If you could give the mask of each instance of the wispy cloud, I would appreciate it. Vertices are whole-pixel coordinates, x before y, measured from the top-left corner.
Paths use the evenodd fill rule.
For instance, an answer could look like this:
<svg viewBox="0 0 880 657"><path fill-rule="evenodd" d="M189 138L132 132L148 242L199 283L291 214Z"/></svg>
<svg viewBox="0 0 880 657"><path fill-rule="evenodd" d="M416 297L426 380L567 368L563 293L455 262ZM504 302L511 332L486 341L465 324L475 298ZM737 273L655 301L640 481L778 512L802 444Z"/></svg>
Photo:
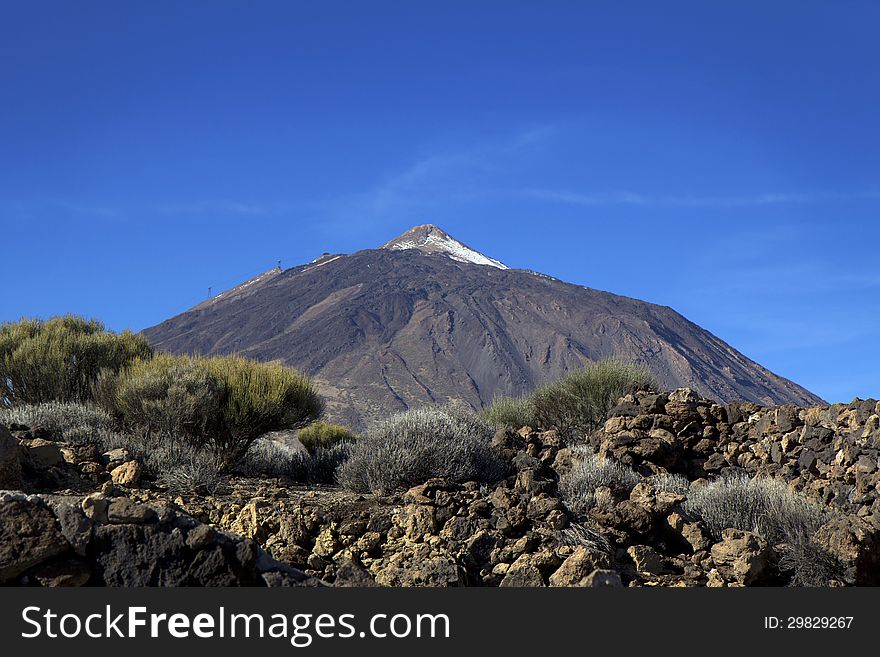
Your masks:
<svg viewBox="0 0 880 657"><path fill-rule="evenodd" d="M264 217L280 215L303 209L308 206L303 204L287 203L258 203L225 199L204 199L187 202L161 203L156 205L155 211L168 215L200 215L214 213L226 215L257 217Z"/></svg>
<svg viewBox="0 0 880 657"><path fill-rule="evenodd" d="M489 182L493 174L509 166L510 162L526 156L528 152L553 138L559 131L555 125L544 125L516 132L505 139L480 143L466 148L441 151L417 159L397 171L389 173L374 186L362 192L317 203L313 206L316 215L333 230L343 225L361 224L365 219L394 221L403 212L413 213L428 212L439 202L459 201L485 197L498 192Z"/></svg>
<svg viewBox="0 0 880 657"><path fill-rule="evenodd" d="M842 192L817 192L813 193L791 192L776 192L747 195L649 195L628 191L604 193L585 193L563 190L532 188L520 190L517 194L534 199L579 206L603 206L624 205L654 207L707 207L730 208L737 207L811 203L834 200L880 200L880 191Z"/></svg>
<svg viewBox="0 0 880 657"><path fill-rule="evenodd" d="M37 201L0 200L0 221L11 221L26 220L48 216L58 215L108 220L117 220L124 214L122 209L111 204L74 201L62 199L42 199Z"/></svg>

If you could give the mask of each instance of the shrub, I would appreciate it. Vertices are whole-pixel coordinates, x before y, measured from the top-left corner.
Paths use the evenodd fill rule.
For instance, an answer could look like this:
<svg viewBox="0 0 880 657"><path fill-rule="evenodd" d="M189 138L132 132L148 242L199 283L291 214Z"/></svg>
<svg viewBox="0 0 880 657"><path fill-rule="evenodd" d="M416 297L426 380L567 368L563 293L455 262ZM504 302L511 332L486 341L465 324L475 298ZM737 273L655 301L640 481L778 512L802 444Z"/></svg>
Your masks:
<svg viewBox="0 0 880 657"><path fill-rule="evenodd" d="M178 451L172 456L163 458L162 453L150 455L147 459L149 470L158 471L155 477L173 493L192 493L213 495L221 491L225 485L225 461L215 453L208 450L189 447Z"/></svg>
<svg viewBox="0 0 880 657"><path fill-rule="evenodd" d="M595 490L604 485L616 492L630 492L641 479L635 471L615 461L600 458L585 448L576 448L577 458L571 468L560 478L559 487L562 500L571 511L579 515L585 515L595 506Z"/></svg>
<svg viewBox="0 0 880 657"><path fill-rule="evenodd" d="M18 406L7 409L0 409L0 424L19 424L48 431L68 443L77 446L89 444L98 446L102 451L113 447L116 439L116 434L113 419L101 409L91 404L86 404L55 402L48 402L43 404Z"/></svg>
<svg viewBox="0 0 880 657"><path fill-rule="evenodd" d="M499 456L489 445L492 429L474 414L447 408L426 407L399 413L371 429L353 445L350 459L339 468L338 479L343 486L355 491L385 493L414 486L434 477L442 477L457 483L472 481L490 483L498 480L506 474L506 468Z"/></svg>
<svg viewBox="0 0 880 657"><path fill-rule="evenodd" d="M784 543L801 533L812 534L824 523L824 513L822 508L814 504L801 495L791 491L781 481L765 478L751 479L743 474L723 478L704 486L692 487L685 505L686 510L700 517L714 539L720 540L723 530L732 528L756 533L772 544Z"/></svg>
<svg viewBox="0 0 880 657"><path fill-rule="evenodd" d="M309 453L313 453L320 448L328 449L341 442L350 442L354 440L354 436L350 430L345 426L317 421L299 431L297 435L298 439Z"/></svg>
<svg viewBox="0 0 880 657"><path fill-rule="evenodd" d="M161 354L150 360L136 361L117 375L104 375L97 384L95 394L98 402L123 424L151 436L157 434L184 439L194 446L203 448L219 428L221 397L221 384L198 359Z"/></svg>
<svg viewBox="0 0 880 657"><path fill-rule="evenodd" d="M22 405L6 409L0 409L0 424L18 424L33 428L40 428L66 439L70 439L70 434L92 431L110 430L113 426L113 420L103 409L91 404L56 402L47 402L42 404Z"/></svg>
<svg viewBox="0 0 880 657"><path fill-rule="evenodd" d="M652 475L646 478L646 482L652 485L659 491L677 494L686 496L690 490L690 483L687 478L679 474L667 473Z"/></svg>
<svg viewBox="0 0 880 657"><path fill-rule="evenodd" d="M260 438L252 444L245 457L235 470L246 476L281 476L288 477L299 483L324 484L334 483L336 470L348 458L350 451L350 443L340 442L329 447L316 447L313 452L305 453L290 448L284 445L266 438Z"/></svg>
<svg viewBox="0 0 880 657"><path fill-rule="evenodd" d="M89 402L92 398L92 387L102 370L118 371L136 359L150 358L151 350L145 339L128 331L118 334L106 330L101 322L66 315L46 320L24 320L0 325L0 405L11 406L26 404L38 404L52 401L69 402Z"/></svg>
<svg viewBox="0 0 880 657"><path fill-rule="evenodd" d="M825 510L778 481L764 478L751 479L744 475L733 475L704 486L692 487L684 508L699 517L715 540L719 540L724 529L736 529L752 532L762 537L772 546L777 546L780 553L779 570L790 573L792 586L828 586L830 581L841 577L841 566L835 558L815 543L813 536L827 519Z"/></svg>
<svg viewBox="0 0 880 657"><path fill-rule="evenodd" d="M623 395L639 390L657 390L657 384L650 372L645 369L611 360L588 364L582 369L571 372L558 381L541 387L533 393L531 399L535 409L535 416L539 425L545 428L555 427L564 434L571 436L575 434L586 435L600 426L608 419L609 413Z"/></svg>
<svg viewBox="0 0 880 657"><path fill-rule="evenodd" d="M537 428L536 411L532 399L528 397L516 397L496 396L489 407L483 410L481 416L488 424L496 428L504 428L519 429L526 426Z"/></svg>
<svg viewBox="0 0 880 657"><path fill-rule="evenodd" d="M150 435L143 433L118 432L109 434L104 444L105 449L125 449L131 458L135 459L143 465L146 476L167 486L172 493L188 493L213 494L221 488L225 478L226 464L223 458L211 449L197 447L183 440L175 440L160 433Z"/></svg>
<svg viewBox="0 0 880 657"><path fill-rule="evenodd" d="M170 441L183 441L193 448L211 450L229 467L239 461L258 437L272 431L296 429L318 419L323 411L323 402L307 377L277 363L258 363L236 356L210 358L161 355L149 361L138 361L114 375L103 377L96 387L96 396L105 408L118 419L123 426L149 440L157 436Z"/></svg>
<svg viewBox="0 0 880 657"><path fill-rule="evenodd" d="M276 362L258 363L238 356L208 358L204 361L208 369L221 383L221 409L222 425L218 441L230 453L239 457L244 455L251 443L259 437L272 431L300 429L319 419L324 412L324 403L309 378L293 369Z"/></svg>

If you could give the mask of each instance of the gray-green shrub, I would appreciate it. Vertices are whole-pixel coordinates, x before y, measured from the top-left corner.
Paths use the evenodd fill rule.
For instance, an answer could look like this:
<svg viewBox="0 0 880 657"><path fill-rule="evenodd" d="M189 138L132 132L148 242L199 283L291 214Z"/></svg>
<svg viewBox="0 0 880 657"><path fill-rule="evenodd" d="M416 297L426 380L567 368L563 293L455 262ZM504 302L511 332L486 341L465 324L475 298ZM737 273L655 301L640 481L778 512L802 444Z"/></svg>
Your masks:
<svg viewBox="0 0 880 657"><path fill-rule="evenodd" d="M570 469L560 478L559 489L562 500L571 511L579 515L585 515L595 506L595 492L597 488L605 486L619 493L629 493L642 478L630 468L616 461L600 458L584 447L575 448L575 460Z"/></svg>
<svg viewBox="0 0 880 657"><path fill-rule="evenodd" d="M742 474L724 477L705 486L691 487L684 509L701 519L713 538L717 541L725 529L737 529L755 533L780 550L780 570L790 573L791 584L797 586L828 586L830 581L840 577L841 563L813 541L813 537L827 519L827 511L804 496L791 490L782 482L767 478L750 478Z"/></svg>
<svg viewBox="0 0 880 657"><path fill-rule="evenodd" d="M501 395L494 398L491 404L482 411L481 416L488 424L498 429L507 428L516 430L526 426L537 428L536 410L532 399L526 396L516 397L509 397Z"/></svg>
<svg viewBox="0 0 880 657"><path fill-rule="evenodd" d="M113 432L107 435L103 445L106 450L124 448L129 456L142 464L147 477L167 486L172 493L189 493L212 494L220 490L226 480L227 466L222 456L210 449L193 445L184 440L176 440L160 433L149 434L143 433Z"/></svg>
<svg viewBox="0 0 880 657"><path fill-rule="evenodd" d="M315 447L313 451L304 453L293 449L270 439L261 438L253 443L241 463L235 467L235 471L246 476L258 477L263 476L287 477L299 483L322 484L331 484L335 482L335 474L338 467L347 460L351 449L351 443L347 441L340 441L328 447Z"/></svg>
<svg viewBox="0 0 880 657"><path fill-rule="evenodd" d="M16 406L24 404L37 404L54 401L67 402L87 402L91 400L93 384L103 370L117 371L137 359L150 358L152 351L144 338L127 331L118 334L107 330L101 322L73 316L63 316L47 320L25 319L0 325L0 406Z"/></svg>
<svg viewBox="0 0 880 657"><path fill-rule="evenodd" d="M369 430L352 446L350 458L338 470L338 481L348 489L361 492L374 492L382 494L411 487L434 477L442 477L457 483L472 481L490 483L497 481L506 475L506 467L499 455L489 444L494 430L474 414L448 408L426 407L397 414Z"/></svg>
<svg viewBox="0 0 880 657"><path fill-rule="evenodd" d="M22 405L6 409L0 408L0 424L16 424L45 430L69 440L71 433L85 431L96 431L112 429L114 424L113 419L104 411L95 405L69 402L52 402Z"/></svg>
<svg viewBox="0 0 880 657"><path fill-rule="evenodd" d="M648 476L645 481L653 486L657 490L686 496L690 490L690 483L688 479L682 475L667 472L665 473Z"/></svg>
<svg viewBox="0 0 880 657"><path fill-rule="evenodd" d="M657 390L658 383L647 369L611 360L588 364L581 369L573 371L554 383L547 384L537 389L531 398L538 424L545 428L554 427L569 437L587 435L600 426L608 419L609 413L623 395L640 390Z"/></svg>
<svg viewBox="0 0 880 657"><path fill-rule="evenodd" d="M801 533L813 534L823 523L825 518L823 509L798 493L792 491L782 482L767 478L753 478L741 474L725 477L703 486L691 487L684 509L700 517L714 539L720 540L723 530L732 528L756 533L772 544L788 542L790 538Z"/></svg>

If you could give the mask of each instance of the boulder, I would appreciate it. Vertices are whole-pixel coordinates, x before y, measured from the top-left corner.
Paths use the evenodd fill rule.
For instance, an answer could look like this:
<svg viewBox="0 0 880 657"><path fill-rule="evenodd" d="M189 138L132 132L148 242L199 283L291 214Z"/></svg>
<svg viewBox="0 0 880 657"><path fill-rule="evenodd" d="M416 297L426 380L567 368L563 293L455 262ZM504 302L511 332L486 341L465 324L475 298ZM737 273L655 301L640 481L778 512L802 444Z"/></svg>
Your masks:
<svg viewBox="0 0 880 657"><path fill-rule="evenodd" d="M321 532L316 538L313 553L322 558L329 558L340 549L339 539L337 533L333 527L328 527Z"/></svg>
<svg viewBox="0 0 880 657"><path fill-rule="evenodd" d="M66 559L58 560L41 565L32 570L29 577L42 587L51 588L72 588L84 586L88 583L92 575L92 569L86 561L75 557Z"/></svg>
<svg viewBox="0 0 880 657"><path fill-rule="evenodd" d="M64 462L64 455L60 446L54 442L40 438L33 438L22 443L25 450L26 458L29 464L36 469L44 469L57 466Z"/></svg>
<svg viewBox="0 0 880 657"><path fill-rule="evenodd" d="M116 524L142 524L151 522L157 519L157 514L155 510L143 504L139 504L128 498L118 498L111 501L107 511L109 522Z"/></svg>
<svg viewBox="0 0 880 657"><path fill-rule="evenodd" d="M689 388L681 388L671 392L668 396L668 400L671 402L690 404L701 401L701 396L693 390Z"/></svg>
<svg viewBox="0 0 880 657"><path fill-rule="evenodd" d="M847 572L847 583L860 586L880 586L880 529L871 526L857 518L837 517L822 526L816 534L815 542L844 565Z"/></svg>
<svg viewBox="0 0 880 657"><path fill-rule="evenodd" d="M641 575L646 576L656 576L668 574L673 572L665 563L661 555L653 547L642 545L628 547L627 553L633 561L637 572Z"/></svg>
<svg viewBox="0 0 880 657"><path fill-rule="evenodd" d="M601 568L610 566L608 556L604 553L592 550L584 546L578 546L574 551L563 563L559 568L549 579L551 587L585 587L590 576Z"/></svg>
<svg viewBox="0 0 880 657"><path fill-rule="evenodd" d="M24 500L14 499L0 503L0 582L12 580L31 568L68 551L70 547L60 530L56 518L50 509L44 505Z"/></svg>
<svg viewBox="0 0 880 657"><path fill-rule="evenodd" d="M143 471L142 465L136 460L129 460L114 468L111 473L112 482L117 485L131 487L137 485L142 477Z"/></svg>
<svg viewBox="0 0 880 657"><path fill-rule="evenodd" d="M712 546L711 551L711 556L718 570L726 579L735 581L744 585L753 585L765 579L768 574L772 553L764 540L754 533L733 529L726 529L722 534L722 541Z"/></svg>
<svg viewBox="0 0 880 657"><path fill-rule="evenodd" d="M545 587L544 577L538 567L534 565L528 555L523 555L513 563L500 583L500 587L527 588L532 588Z"/></svg>
<svg viewBox="0 0 880 657"><path fill-rule="evenodd" d="M450 558L438 556L420 560L412 559L402 559L394 560L376 573L376 582L382 586L397 587L456 587L465 585L465 578L462 569Z"/></svg>
<svg viewBox="0 0 880 657"><path fill-rule="evenodd" d="M427 536L435 533L437 528L436 517L432 506L416 504L412 504L404 507L401 513L401 520L403 524L407 538L413 541L421 541Z"/></svg>
<svg viewBox="0 0 880 657"><path fill-rule="evenodd" d="M588 576L582 581L581 586L585 588L622 588L623 584L620 575L616 571L608 570L596 570Z"/></svg>
<svg viewBox="0 0 880 657"><path fill-rule="evenodd" d="M21 467L19 456L20 453L18 441L14 438L5 426L0 425L0 490L18 490L22 488Z"/></svg>
<svg viewBox="0 0 880 657"><path fill-rule="evenodd" d="M86 517L96 522L104 523L108 522L108 511L110 503L109 499L101 493L92 493L84 498L81 503L81 507Z"/></svg>
<svg viewBox="0 0 880 657"><path fill-rule="evenodd" d="M370 573L361 565L351 560L346 560L338 567L333 585L336 587L351 588L359 588L376 587L377 583Z"/></svg>

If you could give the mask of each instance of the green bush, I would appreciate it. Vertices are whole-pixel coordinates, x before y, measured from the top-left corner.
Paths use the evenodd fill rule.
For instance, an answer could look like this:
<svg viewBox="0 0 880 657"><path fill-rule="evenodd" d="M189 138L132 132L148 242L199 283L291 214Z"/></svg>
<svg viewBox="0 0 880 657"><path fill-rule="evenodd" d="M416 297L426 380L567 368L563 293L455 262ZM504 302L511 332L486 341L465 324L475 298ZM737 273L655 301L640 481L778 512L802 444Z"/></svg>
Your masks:
<svg viewBox="0 0 880 657"><path fill-rule="evenodd" d="M128 331L117 334L106 330L101 322L65 315L44 321L27 319L0 325L0 405L10 407L25 404L39 404L53 401L82 403L92 400L93 384L103 370L116 372L135 360L149 358L152 352L145 339Z"/></svg>
<svg viewBox="0 0 880 657"><path fill-rule="evenodd" d="M193 446L204 447L220 428L221 383L207 370L202 359L160 354L150 360L137 361L119 373L102 375L95 388L95 395L98 402L123 425L150 436L155 434L184 439Z"/></svg>
<svg viewBox="0 0 880 657"><path fill-rule="evenodd" d="M297 435L298 439L310 454L314 454L318 448L329 449L341 442L350 442L354 440L354 434L346 427L342 425L325 423L327 422L317 421L299 431Z"/></svg>
<svg viewBox="0 0 880 657"><path fill-rule="evenodd" d="M558 381L541 387L531 397L537 422L543 428L555 427L566 436L587 435L603 424L608 418L609 413L623 395L639 390L657 390L657 383L649 371L639 367L610 360L588 364L582 369L571 372Z"/></svg>
<svg viewBox="0 0 880 657"><path fill-rule="evenodd" d="M516 397L496 396L490 405L482 411L481 416L488 424L498 429L507 428L516 430L526 426L537 428L536 410L532 399L528 397Z"/></svg>
<svg viewBox="0 0 880 657"><path fill-rule="evenodd" d="M435 408L427 407L408 411L395 415L371 429L352 446L350 459L341 466L338 472L339 482L350 490L383 494L417 485L435 477L441 477L456 483L472 481L491 483L505 477L506 468L499 456L489 445L493 430L474 414L448 408Z"/></svg>
<svg viewBox="0 0 880 657"><path fill-rule="evenodd" d="M105 409L117 418L125 430L152 439L157 436L169 441L183 441L192 448L209 450L217 455L227 468L242 459L256 438L273 431L298 429L318 419L323 411L323 402L308 378L296 371L276 363L258 363L236 356L206 358L181 356L160 355L151 360L138 361L114 375L102 377L96 386L96 396Z"/></svg>

